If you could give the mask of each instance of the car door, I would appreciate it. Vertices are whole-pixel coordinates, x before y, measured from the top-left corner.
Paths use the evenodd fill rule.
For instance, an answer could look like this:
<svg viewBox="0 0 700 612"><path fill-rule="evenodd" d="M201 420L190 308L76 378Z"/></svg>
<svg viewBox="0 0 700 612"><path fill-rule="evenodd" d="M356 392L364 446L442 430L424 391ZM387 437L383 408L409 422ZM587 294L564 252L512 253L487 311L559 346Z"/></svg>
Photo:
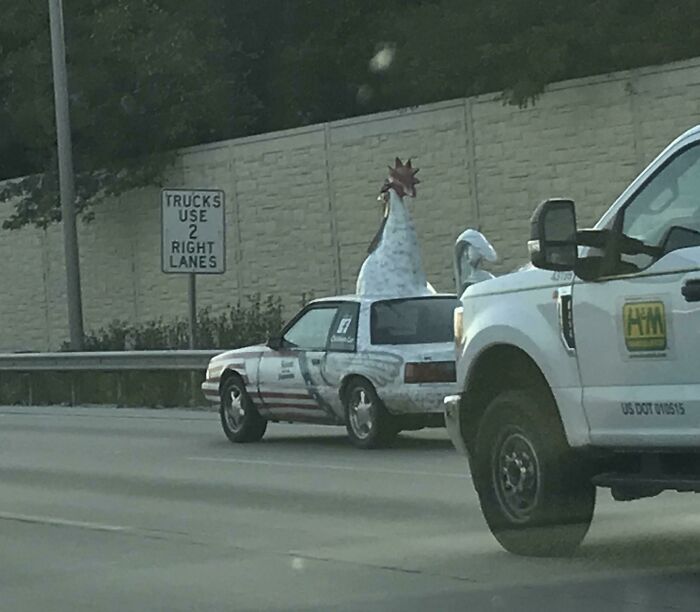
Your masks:
<svg viewBox="0 0 700 612"><path fill-rule="evenodd" d="M330 422L334 420L329 412L317 387L322 385L321 368L332 323L337 315L338 303L317 303L301 311L283 331L280 349L267 352L261 357L258 373L258 393L264 415L269 419L278 420L314 422Z"/></svg>
<svg viewBox="0 0 700 612"><path fill-rule="evenodd" d="M322 384L316 388L322 400L322 406L334 414L340 423L345 421L345 410L340 397L339 391L343 380L348 373L354 372L359 356L357 352L357 343L360 303L353 301L348 301L339 305L335 318L331 326L327 347L327 351L322 361L321 374Z"/></svg>
<svg viewBox="0 0 700 612"><path fill-rule="evenodd" d="M576 349L583 388L583 401L593 444L695 446L700 443L700 370L696 363L696 353L700 345L700 148L697 143L672 154L620 209L617 225L623 233L657 249L656 254L622 255L620 273L595 282L586 282L576 279L573 286L573 314Z"/></svg>

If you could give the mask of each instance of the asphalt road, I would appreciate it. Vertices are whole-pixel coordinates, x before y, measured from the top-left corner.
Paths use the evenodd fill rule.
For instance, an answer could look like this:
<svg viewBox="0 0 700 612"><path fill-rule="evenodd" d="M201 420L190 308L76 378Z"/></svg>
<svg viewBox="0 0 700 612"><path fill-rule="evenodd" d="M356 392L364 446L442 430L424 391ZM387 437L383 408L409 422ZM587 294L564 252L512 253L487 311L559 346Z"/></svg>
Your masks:
<svg viewBox="0 0 700 612"><path fill-rule="evenodd" d="M223 436L215 413L94 408L0 408L0 612L148 611L347 610L367 611L514 610L619 611L698 610L700 606L700 521L696 496L672 494L628 504L614 503L607 492L599 492L597 514L589 536L577 557L568 560L524 559L502 552L486 529L464 464L441 430L402 435L395 449L365 452L351 448L342 429L289 425L271 426L262 444L233 446Z"/></svg>

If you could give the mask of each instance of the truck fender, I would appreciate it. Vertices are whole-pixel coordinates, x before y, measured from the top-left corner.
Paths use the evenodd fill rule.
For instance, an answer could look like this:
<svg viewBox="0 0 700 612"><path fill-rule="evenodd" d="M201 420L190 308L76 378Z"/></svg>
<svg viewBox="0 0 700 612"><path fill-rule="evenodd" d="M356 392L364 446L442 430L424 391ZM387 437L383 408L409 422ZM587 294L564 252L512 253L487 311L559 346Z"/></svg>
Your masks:
<svg viewBox="0 0 700 612"><path fill-rule="evenodd" d="M507 354L518 355L518 363L529 363L541 377L553 395L567 440L572 448L590 444L590 433L582 402L582 392L575 353L566 348L560 336L558 322L554 327L548 317L525 314L522 308L516 309L505 307L498 324L486 323L486 318L493 320L493 312L476 316L466 333L468 339L458 359L458 381L461 381L461 391L465 400L462 404L462 410L469 410L468 402L469 390L479 372L484 356L497 349L507 348L513 352ZM556 303L551 304L556 318ZM517 326L507 321L517 321Z"/></svg>

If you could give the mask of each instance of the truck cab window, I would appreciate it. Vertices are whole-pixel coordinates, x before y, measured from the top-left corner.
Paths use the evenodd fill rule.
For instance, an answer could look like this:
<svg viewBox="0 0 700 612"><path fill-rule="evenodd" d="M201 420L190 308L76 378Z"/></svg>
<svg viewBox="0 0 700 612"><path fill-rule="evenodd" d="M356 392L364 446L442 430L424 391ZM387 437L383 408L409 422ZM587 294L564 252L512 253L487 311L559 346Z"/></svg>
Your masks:
<svg viewBox="0 0 700 612"><path fill-rule="evenodd" d="M624 210L623 233L628 236L642 241L647 245L661 248L661 256L672 250L689 246L700 246L700 146L695 145L682 151L668 162L630 201ZM641 270L654 263L655 258L649 255L622 255L622 261L636 265Z"/></svg>

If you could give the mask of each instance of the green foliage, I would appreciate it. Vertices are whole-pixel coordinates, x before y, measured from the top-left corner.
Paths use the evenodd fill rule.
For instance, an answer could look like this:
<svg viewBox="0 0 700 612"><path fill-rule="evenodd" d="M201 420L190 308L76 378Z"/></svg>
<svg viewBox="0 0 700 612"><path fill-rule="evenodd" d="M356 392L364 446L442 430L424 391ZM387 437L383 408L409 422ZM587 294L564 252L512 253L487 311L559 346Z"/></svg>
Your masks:
<svg viewBox="0 0 700 612"><path fill-rule="evenodd" d="M195 3L176 0L72 0L64 2L78 207L84 220L92 217L94 204L107 196L145 185L159 185L177 147L488 92L503 92L504 102L522 106L534 103L547 84L559 80L700 56L700 3L683 0L386 0L204 0ZM43 0L0 0L0 177L27 176L22 180L0 186L0 202L14 200L16 211L3 227L14 229L29 223L42 226L59 220L47 2ZM370 60L383 49L389 59L380 66Z"/></svg>
<svg viewBox="0 0 700 612"><path fill-rule="evenodd" d="M560 80L666 62L700 55L700 30L694 26L700 19L700 3L681 0L580 0L417 0L374 2L367 0L341 0L332 4L319 0L300 1L305 10L295 10L292 33L280 38L269 65L268 80L284 93L277 104L260 93L263 105L272 115L267 119L276 127L287 127L292 123L308 123L501 90L505 102L522 106L533 103L547 84ZM394 59L382 70L371 70L370 59L382 46L392 49Z"/></svg>
<svg viewBox="0 0 700 612"><path fill-rule="evenodd" d="M0 403L69 404L74 401L79 404L116 404L122 406L149 406L154 407L207 405L199 387L204 377L204 372L160 371L87 371L83 372L14 372L0 373ZM278 333L283 325L281 299L269 297L264 300L257 294L245 306L239 303L213 315L208 307L198 313L197 348L226 350L261 343L270 336ZM160 319L136 325L117 320L102 329L86 334L85 351L99 351L178 349L189 349L188 323L180 318L166 323ZM68 342L62 348L68 351Z"/></svg>
<svg viewBox="0 0 700 612"><path fill-rule="evenodd" d="M91 207L105 197L146 185L156 185L174 158L171 151L182 146L246 133L258 103L245 85L245 56L238 45L229 38L219 13L220 2L205 0L195 3L172 0L72 0L64 4L77 206L84 219L91 219ZM29 223L41 226L60 220L56 178L55 137L48 10L46 0L0 0L0 42L0 126L0 160L3 177L32 171L30 176L0 187L0 201L15 199L15 214L2 225L7 229L15 229Z"/></svg>
<svg viewBox="0 0 700 612"><path fill-rule="evenodd" d="M235 306L230 306L214 315L208 307L198 312L196 337L198 349L231 349L264 342L268 337L279 332L283 325L281 299L269 297L262 301L259 295L250 299L247 307L238 302ZM86 334L84 343L85 351L157 350L162 349L189 349L189 325L186 320L178 319L167 322L159 319L141 324L131 324L118 320L96 331ZM69 344L65 343L62 350L69 350Z"/></svg>
<svg viewBox="0 0 700 612"><path fill-rule="evenodd" d="M240 303L215 316L207 309L203 310L198 317L198 329L197 336L199 348L235 348L263 342L272 335L278 334L283 325L282 308L281 299L268 296L262 303L259 295L251 300L247 308L242 307Z"/></svg>

